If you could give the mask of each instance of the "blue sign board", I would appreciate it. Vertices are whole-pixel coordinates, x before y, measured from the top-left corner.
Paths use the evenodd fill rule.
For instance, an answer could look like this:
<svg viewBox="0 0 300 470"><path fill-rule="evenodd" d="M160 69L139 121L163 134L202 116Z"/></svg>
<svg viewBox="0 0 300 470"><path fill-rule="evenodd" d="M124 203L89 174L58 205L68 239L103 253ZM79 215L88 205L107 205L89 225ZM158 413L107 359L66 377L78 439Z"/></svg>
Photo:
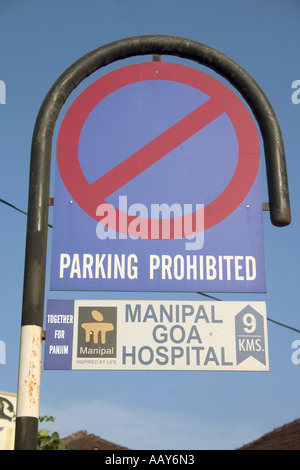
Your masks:
<svg viewBox="0 0 300 470"><path fill-rule="evenodd" d="M196 69L173 63L152 62L127 66L108 73L86 88L70 107L60 127L57 143L57 162L55 188L51 274L51 290L225 292L265 292L265 278L259 142L256 127L246 107L232 91L218 80Z"/></svg>

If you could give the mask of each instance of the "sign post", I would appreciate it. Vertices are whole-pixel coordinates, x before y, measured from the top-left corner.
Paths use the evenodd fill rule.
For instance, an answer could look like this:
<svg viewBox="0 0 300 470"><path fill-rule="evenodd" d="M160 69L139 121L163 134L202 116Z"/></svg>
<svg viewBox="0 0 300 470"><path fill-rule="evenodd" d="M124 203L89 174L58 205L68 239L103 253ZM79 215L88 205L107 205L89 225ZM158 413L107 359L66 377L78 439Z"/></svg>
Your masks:
<svg viewBox="0 0 300 470"><path fill-rule="evenodd" d="M284 147L279 125L274 112L268 100L258 85L243 68L222 53L205 45L178 37L162 36L142 36L120 40L96 49L87 54L70 66L57 80L47 94L38 114L32 140L26 247L21 334L15 449L36 449L37 441L40 377L40 367L43 333L43 321L48 219L50 171L52 141L55 123L65 100L79 83L98 69L118 60L138 55L155 54L167 54L194 61L210 68L224 77L241 93L252 110L259 125L264 143L268 184L271 222L276 226L288 225L291 219ZM32 366L30 354L34 354L36 377L32 376Z"/></svg>

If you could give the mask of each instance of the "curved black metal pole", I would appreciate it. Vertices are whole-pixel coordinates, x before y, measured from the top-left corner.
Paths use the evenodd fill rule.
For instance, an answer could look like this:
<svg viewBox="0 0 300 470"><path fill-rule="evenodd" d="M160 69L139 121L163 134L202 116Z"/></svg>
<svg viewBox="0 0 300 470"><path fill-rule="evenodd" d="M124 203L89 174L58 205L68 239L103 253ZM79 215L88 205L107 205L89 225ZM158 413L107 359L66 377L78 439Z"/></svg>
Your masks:
<svg viewBox="0 0 300 470"><path fill-rule="evenodd" d="M196 41L170 36L151 35L128 38L116 41L100 47L88 53L71 65L57 80L50 89L43 102L37 117L32 140L28 213L24 280L20 362L26 351L23 338L25 333L41 343L39 350L35 350L35 357L41 357L47 241L50 171L53 132L58 115L65 101L78 84L98 69L118 60L140 55L153 54L176 56L196 62L210 68L228 80L241 94L250 106L259 125L264 143L267 173L271 222L277 226L288 225L291 220L286 165L283 140L276 116L267 98L255 81L241 66L220 52ZM32 391L29 386L30 363L25 361L22 370L20 365L19 374L18 402L15 449L36 448L38 414L38 390L28 406L29 395Z"/></svg>

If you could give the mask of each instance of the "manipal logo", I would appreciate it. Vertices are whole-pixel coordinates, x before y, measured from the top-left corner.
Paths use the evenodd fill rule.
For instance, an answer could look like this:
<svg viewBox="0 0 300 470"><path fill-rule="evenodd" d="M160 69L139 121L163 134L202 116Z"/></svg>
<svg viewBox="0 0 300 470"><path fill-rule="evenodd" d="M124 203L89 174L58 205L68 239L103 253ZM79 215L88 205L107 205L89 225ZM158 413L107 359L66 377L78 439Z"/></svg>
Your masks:
<svg viewBox="0 0 300 470"><path fill-rule="evenodd" d="M78 324L78 336L77 351L78 357L103 358L112 358L116 357L117 325L117 307L88 307L79 307L78 314L79 319Z"/></svg>
<svg viewBox="0 0 300 470"><path fill-rule="evenodd" d="M100 340L101 344L106 345L106 333L114 330L114 325L111 323L107 323L103 321L104 319L102 313L96 310L94 310L90 313L96 322L81 323L81 327L85 330L85 340L89 343L92 335L94 344L98 344L99 340L99 332L100 334Z"/></svg>

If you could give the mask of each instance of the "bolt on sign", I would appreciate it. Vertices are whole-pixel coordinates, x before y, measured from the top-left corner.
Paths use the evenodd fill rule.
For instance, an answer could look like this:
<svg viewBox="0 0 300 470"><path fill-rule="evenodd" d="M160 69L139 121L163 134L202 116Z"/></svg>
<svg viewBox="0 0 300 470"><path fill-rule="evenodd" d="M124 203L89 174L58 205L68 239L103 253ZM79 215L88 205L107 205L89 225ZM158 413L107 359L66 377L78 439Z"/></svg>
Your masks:
<svg viewBox="0 0 300 470"><path fill-rule="evenodd" d="M158 301L104 300L48 300L46 321L45 369L86 370L184 370L269 371L266 309L266 302L204 302L174 301L162 302Z"/></svg>
<svg viewBox="0 0 300 470"><path fill-rule="evenodd" d="M66 113L58 133L50 290L66 290L221 292L265 292L265 280L259 138L253 119L243 103L234 92L218 80L198 70L179 64L156 62L147 62L119 68L99 78L85 89L74 101Z"/></svg>

